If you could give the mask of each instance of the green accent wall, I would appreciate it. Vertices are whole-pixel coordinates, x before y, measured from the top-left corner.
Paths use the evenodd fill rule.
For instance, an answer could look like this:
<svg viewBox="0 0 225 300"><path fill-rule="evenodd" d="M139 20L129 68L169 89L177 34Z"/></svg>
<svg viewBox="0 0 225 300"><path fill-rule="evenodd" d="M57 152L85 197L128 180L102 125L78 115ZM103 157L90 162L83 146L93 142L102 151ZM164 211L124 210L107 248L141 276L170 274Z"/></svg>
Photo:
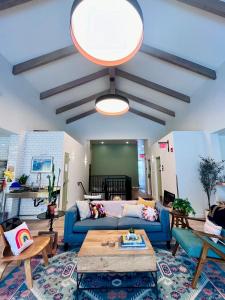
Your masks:
<svg viewBox="0 0 225 300"><path fill-rule="evenodd" d="M138 160L137 145L131 144L124 144L126 145L120 144L92 144L91 149L92 156L91 167L91 175L126 175L132 177L132 186L138 186Z"/></svg>

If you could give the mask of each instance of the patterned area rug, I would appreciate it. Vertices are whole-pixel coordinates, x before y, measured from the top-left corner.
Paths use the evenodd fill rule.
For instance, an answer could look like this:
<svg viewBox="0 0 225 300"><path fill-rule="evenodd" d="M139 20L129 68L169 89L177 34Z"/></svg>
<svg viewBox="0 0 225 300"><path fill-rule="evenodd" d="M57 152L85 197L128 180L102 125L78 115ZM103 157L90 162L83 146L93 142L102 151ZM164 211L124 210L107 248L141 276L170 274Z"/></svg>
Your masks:
<svg viewBox="0 0 225 300"><path fill-rule="evenodd" d="M3 300L9 299L14 300L26 299L25 300L63 300L75 299L74 294L76 290L76 275L75 271L76 263L76 251L69 251L58 255L51 259L48 267L44 267L39 258L34 260L32 265L33 271L34 287L31 292L28 290L25 282L23 266L15 268L0 284L0 299ZM176 299L187 300L191 299L206 300L220 300L225 299L225 273L216 263L208 263L205 267L197 286L197 290L193 290L190 285L195 268L195 264L185 253L180 251L175 258L172 256L171 252L160 249L156 249L158 269L158 277L159 299ZM148 274L108 274L106 275L96 274L83 277L82 287L100 287L101 289L96 291L90 290L81 293L79 299L86 300L104 300L108 299L113 300L121 299L128 300L153 300L156 298L153 290L140 290L132 288L137 286L154 285ZM117 289L106 289L102 286L113 287L117 287ZM130 286L130 289L123 289L123 286Z"/></svg>

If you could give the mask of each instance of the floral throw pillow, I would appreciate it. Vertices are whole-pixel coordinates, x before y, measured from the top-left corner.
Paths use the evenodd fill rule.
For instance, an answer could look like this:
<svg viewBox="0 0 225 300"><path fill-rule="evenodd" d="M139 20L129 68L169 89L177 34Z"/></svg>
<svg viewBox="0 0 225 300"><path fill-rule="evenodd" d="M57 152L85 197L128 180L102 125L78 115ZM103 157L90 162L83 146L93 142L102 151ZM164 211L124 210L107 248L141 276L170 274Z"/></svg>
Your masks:
<svg viewBox="0 0 225 300"><path fill-rule="evenodd" d="M153 222L158 220L159 214L158 216L158 211L155 209L150 207L144 206L142 210L142 218L148 221Z"/></svg>
<svg viewBox="0 0 225 300"><path fill-rule="evenodd" d="M96 219L106 217L106 213L105 209L103 205L99 203L97 204L90 203L91 218Z"/></svg>

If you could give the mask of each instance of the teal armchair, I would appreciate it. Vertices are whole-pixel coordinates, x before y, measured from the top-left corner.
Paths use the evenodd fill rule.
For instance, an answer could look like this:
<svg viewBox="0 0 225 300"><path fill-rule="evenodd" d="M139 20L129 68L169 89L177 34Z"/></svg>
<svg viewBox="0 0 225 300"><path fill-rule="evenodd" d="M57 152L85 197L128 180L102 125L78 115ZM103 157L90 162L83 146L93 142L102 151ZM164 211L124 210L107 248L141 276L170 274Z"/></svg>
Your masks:
<svg viewBox="0 0 225 300"><path fill-rule="evenodd" d="M172 235L176 242L173 252L174 257L180 245L184 249L188 256L194 258L198 260L198 262L192 283L192 288L196 288L197 283L200 276L204 264L209 260L217 262L225 262L225 245L219 242L215 244L209 237L214 237L218 238L225 243L225 229L223 229L220 236L205 233L200 231L196 231L192 229L189 225L188 228L179 228L177 227L172 229Z"/></svg>

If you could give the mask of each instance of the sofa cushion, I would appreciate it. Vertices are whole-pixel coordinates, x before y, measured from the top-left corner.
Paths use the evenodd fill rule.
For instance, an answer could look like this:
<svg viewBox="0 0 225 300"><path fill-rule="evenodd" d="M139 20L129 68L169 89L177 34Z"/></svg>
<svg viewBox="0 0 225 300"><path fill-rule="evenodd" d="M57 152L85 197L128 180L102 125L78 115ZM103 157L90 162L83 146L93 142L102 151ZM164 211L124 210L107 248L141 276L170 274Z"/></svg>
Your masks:
<svg viewBox="0 0 225 300"><path fill-rule="evenodd" d="M162 231L162 227L160 223L161 222L150 222L143 219L130 217L122 217L118 222L118 229L128 229L132 227L132 228L137 229L143 229L147 232L157 232Z"/></svg>
<svg viewBox="0 0 225 300"><path fill-rule="evenodd" d="M120 218L122 216L123 208L125 204L135 204L138 202L135 200L128 200L130 201L124 200L119 201L107 200L104 200L100 201L92 201L92 203L102 203L105 208L107 216L112 217L116 217Z"/></svg>
<svg viewBox="0 0 225 300"><path fill-rule="evenodd" d="M73 232L78 233L87 233L89 229L90 230L113 230L117 229L118 223L118 218L106 217L105 218L93 219L87 219L82 221L78 221L74 223L73 230Z"/></svg>
<svg viewBox="0 0 225 300"><path fill-rule="evenodd" d="M172 235L179 244L185 251L190 257L192 257L199 258L201 254L203 242L200 238L195 235L191 230L179 228L173 228L172 231ZM220 250L224 252L225 254L225 247L221 244L216 244L212 241L208 239L208 240L211 244L216 246ZM219 257L215 252L210 249L208 252L208 257L219 258Z"/></svg>

